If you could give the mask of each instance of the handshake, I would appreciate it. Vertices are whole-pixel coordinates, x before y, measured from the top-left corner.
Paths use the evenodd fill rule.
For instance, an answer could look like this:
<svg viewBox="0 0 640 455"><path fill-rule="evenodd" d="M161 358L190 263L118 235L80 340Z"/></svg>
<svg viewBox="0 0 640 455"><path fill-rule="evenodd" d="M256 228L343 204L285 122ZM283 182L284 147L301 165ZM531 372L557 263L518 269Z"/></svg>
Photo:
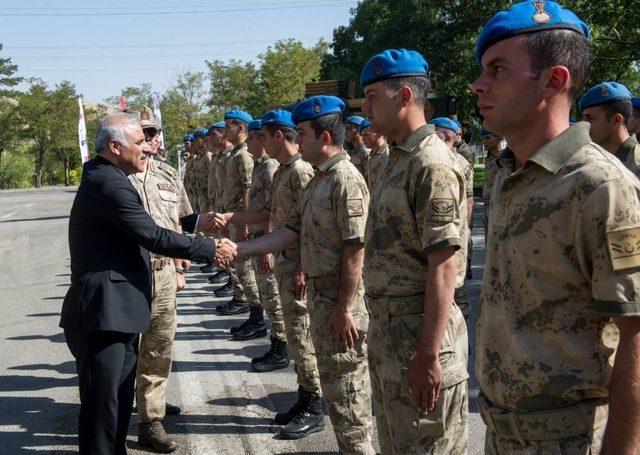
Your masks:
<svg viewBox="0 0 640 455"><path fill-rule="evenodd" d="M237 248L237 244L226 238L222 238L216 242L216 253L214 258L214 262L217 267L224 268L228 267L232 262L234 262L238 255Z"/></svg>
<svg viewBox="0 0 640 455"><path fill-rule="evenodd" d="M219 231L223 229L227 226L231 213L226 214L213 212L207 213L201 213L198 223L198 229L202 231L207 231L212 232Z"/></svg>

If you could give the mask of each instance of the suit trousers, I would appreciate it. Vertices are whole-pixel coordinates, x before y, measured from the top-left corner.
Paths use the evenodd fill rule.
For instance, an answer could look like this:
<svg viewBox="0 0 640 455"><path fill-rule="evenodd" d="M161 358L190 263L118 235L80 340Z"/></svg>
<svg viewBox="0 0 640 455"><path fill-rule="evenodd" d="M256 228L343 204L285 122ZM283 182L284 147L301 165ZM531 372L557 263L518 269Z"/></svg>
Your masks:
<svg viewBox="0 0 640 455"><path fill-rule="evenodd" d="M70 350L76 360L81 402L78 429L80 454L103 455L126 454L126 440L133 404L138 348L138 334L133 334L109 331L99 331L89 332L64 330L65 338Z"/></svg>

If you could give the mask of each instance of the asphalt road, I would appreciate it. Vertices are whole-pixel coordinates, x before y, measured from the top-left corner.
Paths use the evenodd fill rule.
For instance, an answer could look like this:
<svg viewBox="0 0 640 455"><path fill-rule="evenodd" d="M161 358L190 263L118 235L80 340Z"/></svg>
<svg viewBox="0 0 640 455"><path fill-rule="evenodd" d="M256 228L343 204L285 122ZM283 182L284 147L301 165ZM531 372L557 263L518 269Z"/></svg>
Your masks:
<svg viewBox="0 0 640 455"><path fill-rule="evenodd" d="M34 191L0 191L0 452L4 454L41 453L73 453L77 451L76 421L79 405L75 367L58 324L61 305L69 283L69 259L67 239L68 217L75 189L52 188ZM238 342L230 341L227 328L240 322L241 318L216 316L215 307L220 300L213 297L205 276L194 271L188 274L189 287L179 294L178 307L179 321L174 348L174 362L168 390L169 401L183 407L182 415L165 419L166 427L181 443L179 454L235 454L338 453L328 417L326 430L299 441L282 441L275 438L277 427L272 422L273 414L288 407L296 398L293 368L265 374L249 373L250 358L266 351L267 339ZM474 279L468 285L474 305L474 318L470 324L470 345L474 346L475 315L484 254L480 218L476 216L474 267ZM470 454L482 454L484 427L472 399L470 403ZM131 454L148 453L137 448L135 415L132 419L128 446ZM473 375L469 383L471 397L477 395L477 383Z"/></svg>

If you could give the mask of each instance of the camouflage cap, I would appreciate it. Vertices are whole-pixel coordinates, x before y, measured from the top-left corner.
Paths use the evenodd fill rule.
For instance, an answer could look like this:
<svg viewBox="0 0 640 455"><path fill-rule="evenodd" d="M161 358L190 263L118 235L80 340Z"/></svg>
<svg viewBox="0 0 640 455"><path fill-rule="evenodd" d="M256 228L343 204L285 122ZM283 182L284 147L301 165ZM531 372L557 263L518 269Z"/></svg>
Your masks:
<svg viewBox="0 0 640 455"><path fill-rule="evenodd" d="M143 129L148 129L153 128L159 131L160 129L156 124L152 109L147 106L143 106L142 110L138 114L139 121Z"/></svg>

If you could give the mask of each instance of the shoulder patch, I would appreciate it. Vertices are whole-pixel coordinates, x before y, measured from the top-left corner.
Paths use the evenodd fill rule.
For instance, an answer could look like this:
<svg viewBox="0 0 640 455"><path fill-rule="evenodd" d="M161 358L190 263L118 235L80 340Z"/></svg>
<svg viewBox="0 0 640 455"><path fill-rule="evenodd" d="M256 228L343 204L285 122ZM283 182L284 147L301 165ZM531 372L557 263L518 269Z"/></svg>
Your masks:
<svg viewBox="0 0 640 455"><path fill-rule="evenodd" d="M171 166L167 164L164 162L160 162L158 168L170 175L171 177L176 178L178 177L178 171Z"/></svg>
<svg viewBox="0 0 640 455"><path fill-rule="evenodd" d="M361 197L356 199L347 199L347 210L348 216L353 217L359 217L364 216L364 211L363 200Z"/></svg>
<svg viewBox="0 0 640 455"><path fill-rule="evenodd" d="M614 271L640 267L640 227L607 233L607 242L612 266Z"/></svg>
<svg viewBox="0 0 640 455"><path fill-rule="evenodd" d="M441 222L445 223L453 221L457 214L456 201L452 198L435 198L431 200L430 207L429 220L436 222Z"/></svg>
<svg viewBox="0 0 640 455"><path fill-rule="evenodd" d="M158 186L159 190L169 191L173 193L177 193L176 189L172 184L168 183L158 183Z"/></svg>

